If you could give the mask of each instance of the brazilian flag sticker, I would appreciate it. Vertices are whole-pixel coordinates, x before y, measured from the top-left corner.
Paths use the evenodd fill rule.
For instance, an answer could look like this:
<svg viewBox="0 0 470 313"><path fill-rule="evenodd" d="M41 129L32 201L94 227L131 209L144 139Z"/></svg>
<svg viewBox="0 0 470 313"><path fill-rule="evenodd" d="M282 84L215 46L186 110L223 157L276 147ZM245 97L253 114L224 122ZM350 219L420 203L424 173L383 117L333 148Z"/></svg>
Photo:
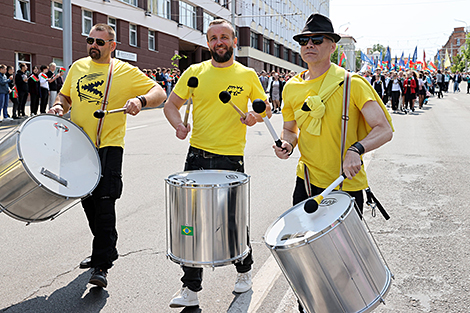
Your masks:
<svg viewBox="0 0 470 313"><path fill-rule="evenodd" d="M193 236L193 227L181 225L181 234L184 235L189 236Z"/></svg>

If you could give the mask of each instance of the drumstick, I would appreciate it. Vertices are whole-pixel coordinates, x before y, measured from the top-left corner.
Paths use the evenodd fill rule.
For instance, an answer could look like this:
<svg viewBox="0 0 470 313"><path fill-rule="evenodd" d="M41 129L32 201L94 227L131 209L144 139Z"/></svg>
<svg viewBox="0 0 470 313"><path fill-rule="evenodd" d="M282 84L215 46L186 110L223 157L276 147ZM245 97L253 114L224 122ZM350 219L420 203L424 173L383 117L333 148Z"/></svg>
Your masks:
<svg viewBox="0 0 470 313"><path fill-rule="evenodd" d="M274 140L277 147L281 148L282 144L282 142L276 133L268 117L267 116L262 118L269 131L271 135ZM266 103L259 99L255 99L257 100L254 100L252 105L253 109L256 113L260 114L264 112L266 108Z"/></svg>
<svg viewBox="0 0 470 313"><path fill-rule="evenodd" d="M239 114L243 119L246 119L246 115L231 101L231 95L230 93L226 91L222 91L219 95L219 99L225 104L229 102L232 106Z"/></svg>
<svg viewBox="0 0 470 313"><path fill-rule="evenodd" d="M106 114L110 114L120 112L126 111L127 108L118 108L120 109L109 110L111 111L105 110L97 110L93 113L94 117L99 119L103 118Z"/></svg>
<svg viewBox="0 0 470 313"><path fill-rule="evenodd" d="M185 114L184 123L183 121L184 126L187 126L188 116L189 118L190 107L192 102L192 98L194 90L194 88L198 87L198 78L194 76L193 76L188 79L187 86L189 87L190 91L190 98L187 100L189 101L187 105Z"/></svg>
<svg viewBox="0 0 470 313"><path fill-rule="evenodd" d="M325 197L335 188L342 182L343 182L346 177L347 176L343 173L329 186L319 195L315 196L314 198L309 200L304 204L304 208L305 212L309 213L313 213L318 210L318 206Z"/></svg>

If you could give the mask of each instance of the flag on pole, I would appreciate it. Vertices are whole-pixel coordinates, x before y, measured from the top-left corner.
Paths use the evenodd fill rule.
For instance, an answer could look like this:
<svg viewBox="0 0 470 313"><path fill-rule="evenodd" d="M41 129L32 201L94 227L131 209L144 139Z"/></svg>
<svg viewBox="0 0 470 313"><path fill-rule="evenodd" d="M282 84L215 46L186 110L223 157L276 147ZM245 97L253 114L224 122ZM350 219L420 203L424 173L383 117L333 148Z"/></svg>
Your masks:
<svg viewBox="0 0 470 313"><path fill-rule="evenodd" d="M34 82L38 82L39 80L39 78L34 74L33 73L30 77Z"/></svg>
<svg viewBox="0 0 470 313"><path fill-rule="evenodd" d="M403 51L399 62L399 64L398 62L399 67L405 67L404 54L404 53Z"/></svg>
<svg viewBox="0 0 470 313"><path fill-rule="evenodd" d="M446 68L451 66L451 62L450 59L447 48L446 51L445 56L444 67Z"/></svg>
<svg viewBox="0 0 470 313"><path fill-rule="evenodd" d="M346 62L347 58L343 50L341 53L341 55L339 60L339 64L337 64L341 66L344 67L346 66Z"/></svg>
<svg viewBox="0 0 470 313"><path fill-rule="evenodd" d="M18 93L17 88L15 85L12 90L12 97L14 98L18 98Z"/></svg>
<svg viewBox="0 0 470 313"><path fill-rule="evenodd" d="M423 48L423 64L425 70L427 68L426 57L425 51Z"/></svg>
<svg viewBox="0 0 470 313"><path fill-rule="evenodd" d="M430 60L429 64L434 71L437 71L437 68L435 64L431 61Z"/></svg>
<svg viewBox="0 0 470 313"><path fill-rule="evenodd" d="M438 68L441 68L441 61L440 52L438 49L437 56L438 64Z"/></svg>
<svg viewBox="0 0 470 313"><path fill-rule="evenodd" d="M413 56L412 61L414 64L417 60L417 47L416 45Z"/></svg>
<svg viewBox="0 0 470 313"><path fill-rule="evenodd" d="M60 67L59 71L60 69L60 72L64 72L65 74L66 70L64 67Z"/></svg>
<svg viewBox="0 0 470 313"><path fill-rule="evenodd" d="M47 80L48 78L46 74L45 73L41 73L40 76L41 77Z"/></svg>

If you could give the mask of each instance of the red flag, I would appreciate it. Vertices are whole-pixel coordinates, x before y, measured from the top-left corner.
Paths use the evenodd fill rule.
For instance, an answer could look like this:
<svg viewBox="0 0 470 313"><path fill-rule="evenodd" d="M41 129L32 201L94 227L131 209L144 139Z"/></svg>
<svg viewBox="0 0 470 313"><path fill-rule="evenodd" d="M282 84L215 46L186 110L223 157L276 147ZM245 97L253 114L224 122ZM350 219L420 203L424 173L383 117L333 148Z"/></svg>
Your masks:
<svg viewBox="0 0 470 313"><path fill-rule="evenodd" d="M41 73L40 76L45 79L47 80L48 78L46 74L45 73Z"/></svg>
<svg viewBox="0 0 470 313"><path fill-rule="evenodd" d="M425 51L423 48L423 59L424 69L428 68L427 67L426 58Z"/></svg>

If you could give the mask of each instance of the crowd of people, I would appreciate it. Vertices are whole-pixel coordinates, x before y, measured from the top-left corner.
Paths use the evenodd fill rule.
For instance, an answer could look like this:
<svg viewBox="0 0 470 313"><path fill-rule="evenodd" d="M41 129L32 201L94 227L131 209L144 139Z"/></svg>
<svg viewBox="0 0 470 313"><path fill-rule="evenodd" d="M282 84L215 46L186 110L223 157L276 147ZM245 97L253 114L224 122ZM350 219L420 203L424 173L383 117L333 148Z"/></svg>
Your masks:
<svg viewBox="0 0 470 313"><path fill-rule="evenodd" d="M181 71L177 68L162 68L158 67L152 70L150 69L142 69L142 71L145 75L158 83L165 91L168 97L181 76Z"/></svg>
<svg viewBox="0 0 470 313"><path fill-rule="evenodd" d="M0 63L0 111L3 116L3 120L7 120L20 119L26 117L25 107L29 96L30 102L30 116L38 115L38 108L40 113L46 113L46 109L50 109L59 91L63 84L63 75L66 69L60 68L58 70L56 63L51 63L48 65L34 66L30 72L26 63L20 63L17 71L15 74L13 66L8 66ZM9 101L12 101L12 116L8 113Z"/></svg>
<svg viewBox="0 0 470 313"><path fill-rule="evenodd" d="M372 70L368 70L363 73L357 72L369 82L385 104L391 107L393 113L402 113L407 114L415 111L415 107L421 109L429 100L429 96L436 96L442 99L443 93L447 93L453 88L453 93L460 92L460 82L467 82L467 88L466 93L470 95L470 72L458 72L454 73L439 70L434 72L426 71L418 71L409 69L396 71L383 71L378 67L372 75ZM290 78L294 77L296 73L292 71L287 73L274 71L268 72L262 70L258 75L262 85L269 98L272 108L273 113L281 113L283 87Z"/></svg>

